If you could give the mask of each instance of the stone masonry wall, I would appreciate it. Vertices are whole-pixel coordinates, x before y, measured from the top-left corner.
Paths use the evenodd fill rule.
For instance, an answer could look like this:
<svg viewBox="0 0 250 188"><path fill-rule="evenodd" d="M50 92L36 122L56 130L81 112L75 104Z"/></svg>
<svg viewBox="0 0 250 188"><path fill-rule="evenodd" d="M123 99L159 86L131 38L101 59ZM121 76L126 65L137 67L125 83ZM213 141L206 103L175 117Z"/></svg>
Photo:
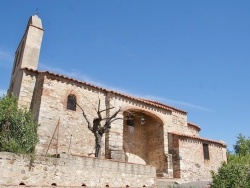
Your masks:
<svg viewBox="0 0 250 188"><path fill-rule="evenodd" d="M36 82L32 98L30 108L31 112L32 110L33 118L38 122L40 110L41 100L42 93L43 91L43 87L44 79L43 75L39 74L38 75L36 81Z"/></svg>
<svg viewBox="0 0 250 188"><path fill-rule="evenodd" d="M187 124L187 115L184 113L183 113L176 111L169 111L171 112L167 112L166 115L163 120L164 126L163 125L164 139L164 151L166 158L168 166L168 171L167 173L169 178L171 178L175 176L176 178L179 177L178 173L175 169L174 173L172 168L176 167L177 166L172 163L175 163L174 157L179 157L171 152L173 151L170 145L174 143L169 143L169 132L178 132L193 136L193 130L189 129L188 125ZM176 146L175 150L178 150L178 146Z"/></svg>
<svg viewBox="0 0 250 188"><path fill-rule="evenodd" d="M180 172L181 174L180 170L181 172L180 166L180 162L179 145L179 140L178 136L172 134L168 134L169 148L169 152L172 156L172 163L173 167L172 165L173 173L173 178L179 178L181 177Z"/></svg>
<svg viewBox="0 0 250 188"><path fill-rule="evenodd" d="M11 78L11 79L8 92L14 94L14 96L19 97L21 85L22 81L23 71L15 70L19 68L14 69L15 65L14 63L13 71L16 71L12 73Z"/></svg>
<svg viewBox="0 0 250 188"><path fill-rule="evenodd" d="M104 94L95 89L80 85L76 83L63 79L59 80L51 75L44 75L40 103L37 103L39 109L39 116L38 121L41 125L38 129L39 138L40 140L37 149L38 154L45 155L47 150L49 154L62 153L80 154L86 156L90 155L94 152L95 142L95 138L92 132L87 127L87 123L82 114L81 110L77 105L76 111L68 110L67 107L67 99L68 95L72 94L76 96L77 103L83 108L88 117L90 122L92 123L97 114L95 109L98 107L98 98L101 102L101 109L105 109L105 98ZM105 139L103 138L102 156L104 157L104 151ZM36 109L36 106L32 107ZM54 138L52 138L54 132ZM58 128L56 130L57 124ZM103 113L104 117L105 113Z"/></svg>
<svg viewBox="0 0 250 188"><path fill-rule="evenodd" d="M98 105L98 99L101 99L101 109L105 109L107 100L107 91L105 91L64 78L55 75L44 73L39 73L38 79L36 83L35 92L33 96L33 104L32 108L36 118L41 125L38 130L40 141L37 147L38 154L44 155L49 147L48 153L69 153L87 155L93 153L94 145L94 137L87 127L87 123L83 117L81 109L77 107L76 111L68 110L66 109L67 97L69 94L73 94L77 97L77 102L85 111L91 123L96 115L95 107L96 109ZM106 143L106 158L113 158L114 155L124 155L121 151L126 148L123 142L123 121L118 120L113 123L110 131L103 140L102 154L103 158L105 154L105 141ZM138 103L134 101L112 95L110 97L110 106L116 107L110 111L110 115L116 110L121 107L126 109L130 108L137 109L142 109L151 113L156 117L162 119L166 118L168 123L168 120L172 116L160 109L155 109L149 106ZM141 131L141 136L133 137L137 139L135 142L138 150L139 145L143 144L142 148L145 148L146 139L143 137L147 134L143 128L140 132L138 128L138 135ZM144 154L139 154L142 158L146 159L146 149L143 149ZM124 118L123 117L122 113L116 117ZM54 139L50 140L55 131ZM60 127L56 130L57 123ZM161 154L162 158L166 158ZM118 159L122 157L114 157Z"/></svg>
<svg viewBox="0 0 250 188"><path fill-rule="evenodd" d="M205 142L204 143L208 144L209 151L209 155L210 159L208 160L204 160L203 147L203 142L202 142L198 140L187 138L180 138L179 141L179 149L181 176L182 179L193 180L199 180L210 179L211 177L210 170L216 171L220 167L222 162L225 161L225 147L222 147L220 144Z"/></svg>
<svg viewBox="0 0 250 188"><path fill-rule="evenodd" d="M124 127L123 139L124 149L126 153L126 161L136 163L143 164L147 164L148 159L147 156L147 137L145 125L141 125L140 119L139 117L135 117L134 126L127 125L125 120Z"/></svg>
<svg viewBox="0 0 250 188"><path fill-rule="evenodd" d="M171 114L171 117L170 122L167 123L168 131L185 132L185 134L193 135L192 134L192 133L188 127L187 122L187 117L185 113L185 115L181 113L173 111Z"/></svg>
<svg viewBox="0 0 250 188"><path fill-rule="evenodd" d="M25 70L24 69L23 73L21 86L19 96L18 105L24 108L30 109L32 101L32 99L36 82L37 76L37 74L36 73ZM22 71L21 69L20 71Z"/></svg>
<svg viewBox="0 0 250 188"><path fill-rule="evenodd" d="M147 118L148 124L146 124L147 128L146 130L147 132L147 150L148 164L152 165L156 167L156 172L161 174L163 173L167 173L168 166L167 165L167 160L166 156L164 152L164 140L163 125L158 124L152 117L148 117L150 118Z"/></svg>
<svg viewBox="0 0 250 188"><path fill-rule="evenodd" d="M35 156L33 163L29 157L19 156L12 153L0 152L0 166L1 170L0 177L0 187L14 187L23 184L30 187L39 187L55 185L62 187L84 186L89 187L103 187L107 186L112 187L141 187L145 186L149 187L154 185L155 181L155 168L151 166L118 162L109 160L105 160L88 157L83 157L67 155L61 155L61 158L48 158L40 156Z"/></svg>
<svg viewBox="0 0 250 188"><path fill-rule="evenodd" d="M191 126L188 126L188 128L190 131L192 136L197 136L198 138L199 134L199 131L195 128Z"/></svg>
<svg viewBox="0 0 250 188"><path fill-rule="evenodd" d="M135 114L134 119L134 126L128 125L126 119L124 122L124 129L123 138L124 150L126 153L126 161L131 162L143 164L149 164L155 166L157 173L166 173L167 166L166 157L164 153L163 126L154 118L148 115L141 112L131 112L130 113ZM144 124L141 124L141 117L143 115L145 120Z"/></svg>

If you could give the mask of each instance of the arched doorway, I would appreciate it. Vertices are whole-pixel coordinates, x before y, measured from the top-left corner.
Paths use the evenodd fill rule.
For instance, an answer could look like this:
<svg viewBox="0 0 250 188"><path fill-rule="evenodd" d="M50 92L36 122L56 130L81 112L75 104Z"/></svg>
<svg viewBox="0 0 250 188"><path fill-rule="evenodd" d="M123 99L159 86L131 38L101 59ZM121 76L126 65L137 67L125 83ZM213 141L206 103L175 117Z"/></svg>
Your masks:
<svg viewBox="0 0 250 188"><path fill-rule="evenodd" d="M166 172L167 168L167 159L164 153L164 138L163 123L161 119L155 115L147 111L143 110L133 109L129 109L124 112L123 143L123 149L126 155L125 159L127 163L128 162L140 164L145 164L155 166L157 173L161 173Z"/></svg>

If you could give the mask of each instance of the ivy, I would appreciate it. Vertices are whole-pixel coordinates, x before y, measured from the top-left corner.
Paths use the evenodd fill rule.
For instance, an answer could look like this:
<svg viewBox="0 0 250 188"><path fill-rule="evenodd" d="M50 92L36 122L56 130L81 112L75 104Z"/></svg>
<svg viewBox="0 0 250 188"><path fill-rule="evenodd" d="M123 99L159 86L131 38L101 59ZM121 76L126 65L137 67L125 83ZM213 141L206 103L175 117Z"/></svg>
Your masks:
<svg viewBox="0 0 250 188"><path fill-rule="evenodd" d="M38 125L33 119L31 112L25 109L18 108L17 100L14 96L10 96L6 95L7 96L0 97L0 151L4 151L22 154L27 154L34 153L35 149L35 145L37 144L38 140L37 129Z"/></svg>

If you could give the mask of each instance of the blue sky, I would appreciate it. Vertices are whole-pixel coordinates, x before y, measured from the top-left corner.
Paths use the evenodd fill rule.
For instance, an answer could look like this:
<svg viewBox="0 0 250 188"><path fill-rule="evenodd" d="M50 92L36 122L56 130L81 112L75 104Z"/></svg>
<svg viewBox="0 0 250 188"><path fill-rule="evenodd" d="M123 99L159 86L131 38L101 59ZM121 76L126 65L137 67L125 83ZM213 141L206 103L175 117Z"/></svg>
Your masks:
<svg viewBox="0 0 250 188"><path fill-rule="evenodd" d="M224 140L228 145L228 149L231 150L238 134L242 133L246 136L250 136L250 112L249 108L250 102L250 7L250 1L181 0L177 1L159 0L155 1L137 0L84 1L80 0L70 1L60 0L35 0L31 1L9 0L2 0L0 4L0 94L4 93L8 88L15 50L24 32L29 17L35 14L37 9L45 30L39 64L39 70L49 70L115 90L121 91L128 94L153 99L184 110L188 112L188 121L198 124L202 129L200 136L217 140Z"/></svg>

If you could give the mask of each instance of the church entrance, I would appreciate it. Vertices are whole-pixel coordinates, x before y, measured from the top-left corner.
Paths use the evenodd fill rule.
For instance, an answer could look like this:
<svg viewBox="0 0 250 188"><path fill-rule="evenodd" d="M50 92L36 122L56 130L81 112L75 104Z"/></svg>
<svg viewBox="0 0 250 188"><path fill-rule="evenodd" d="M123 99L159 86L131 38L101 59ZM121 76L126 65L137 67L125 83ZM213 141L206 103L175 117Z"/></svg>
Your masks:
<svg viewBox="0 0 250 188"><path fill-rule="evenodd" d="M140 110L133 109L129 109L124 112L124 116L123 139L123 149L126 155L126 162L151 165L156 167L157 173L161 173L166 171L167 165L167 161L166 157L164 153L164 137L163 124L162 120L153 114L149 112Z"/></svg>

